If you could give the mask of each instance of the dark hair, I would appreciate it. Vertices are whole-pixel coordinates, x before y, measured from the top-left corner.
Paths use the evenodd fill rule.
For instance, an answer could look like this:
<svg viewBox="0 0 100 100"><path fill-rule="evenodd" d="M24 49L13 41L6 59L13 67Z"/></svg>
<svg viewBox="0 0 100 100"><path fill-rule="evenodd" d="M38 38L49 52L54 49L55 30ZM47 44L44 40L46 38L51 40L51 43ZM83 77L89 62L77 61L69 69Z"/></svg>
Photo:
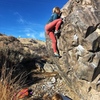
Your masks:
<svg viewBox="0 0 100 100"><path fill-rule="evenodd" d="M56 93L52 96L52 100L63 100L62 96L60 94Z"/></svg>

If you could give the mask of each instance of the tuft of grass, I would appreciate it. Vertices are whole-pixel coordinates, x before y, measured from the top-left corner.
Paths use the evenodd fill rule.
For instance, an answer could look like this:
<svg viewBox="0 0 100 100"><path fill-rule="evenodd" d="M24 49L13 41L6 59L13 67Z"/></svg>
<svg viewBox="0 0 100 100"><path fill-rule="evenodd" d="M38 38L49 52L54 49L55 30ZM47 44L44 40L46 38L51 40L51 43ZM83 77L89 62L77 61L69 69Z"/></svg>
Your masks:
<svg viewBox="0 0 100 100"><path fill-rule="evenodd" d="M20 90L21 88L25 87L25 82L27 78L27 76L26 72L22 72L18 73L18 71L16 74L16 68L13 67L9 69L10 68L7 68L4 66L3 65L0 71L0 100L18 100L17 96L16 95Z"/></svg>

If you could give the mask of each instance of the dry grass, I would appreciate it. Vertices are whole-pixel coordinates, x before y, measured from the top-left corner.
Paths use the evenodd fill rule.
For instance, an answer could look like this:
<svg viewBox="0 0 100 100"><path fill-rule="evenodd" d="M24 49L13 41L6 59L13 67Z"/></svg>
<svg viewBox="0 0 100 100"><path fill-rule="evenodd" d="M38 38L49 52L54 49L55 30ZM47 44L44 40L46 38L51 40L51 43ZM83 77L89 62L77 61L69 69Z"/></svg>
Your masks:
<svg viewBox="0 0 100 100"><path fill-rule="evenodd" d="M14 74L15 68L11 68L10 70L7 70L7 68L3 66L1 70L0 85L0 100L18 100L16 96L15 98L15 94L18 93L18 92L22 87L23 86L25 85L26 75L26 73L24 72L20 73L17 75Z"/></svg>
<svg viewBox="0 0 100 100"><path fill-rule="evenodd" d="M33 39L33 41L37 42L35 43L29 41L32 39L24 38L18 38L19 41L23 44L32 44L32 45L37 47L39 45L45 45L45 42L40 40L37 40Z"/></svg>

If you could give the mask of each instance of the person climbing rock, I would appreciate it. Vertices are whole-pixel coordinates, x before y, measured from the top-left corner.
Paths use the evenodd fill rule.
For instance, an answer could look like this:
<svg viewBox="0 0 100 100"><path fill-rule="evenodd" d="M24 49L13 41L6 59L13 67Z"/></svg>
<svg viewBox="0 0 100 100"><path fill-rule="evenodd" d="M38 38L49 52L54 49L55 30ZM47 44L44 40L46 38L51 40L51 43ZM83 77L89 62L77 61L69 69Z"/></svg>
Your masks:
<svg viewBox="0 0 100 100"><path fill-rule="evenodd" d="M60 57L60 56L57 50L57 40L55 36L56 35L60 33L60 30L59 29L62 22L62 19L60 17L61 12L59 7L54 7L52 12L53 12L49 20L45 26L45 31L47 35L49 35L50 38L52 42L52 46L55 58L56 57Z"/></svg>

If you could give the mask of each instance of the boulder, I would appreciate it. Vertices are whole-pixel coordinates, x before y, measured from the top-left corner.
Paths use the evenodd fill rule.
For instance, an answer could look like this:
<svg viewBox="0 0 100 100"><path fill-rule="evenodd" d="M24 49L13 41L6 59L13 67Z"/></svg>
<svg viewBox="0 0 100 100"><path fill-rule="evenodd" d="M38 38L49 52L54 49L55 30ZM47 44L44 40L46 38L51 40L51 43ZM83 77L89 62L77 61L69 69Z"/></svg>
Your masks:
<svg viewBox="0 0 100 100"><path fill-rule="evenodd" d="M58 66L60 75L62 76L68 86L79 96L80 100L94 100L96 99L90 97L93 96L93 93L92 93L95 89L96 94L98 94L98 98L97 100L99 100L100 94L98 91L98 84L97 84L100 79L100 75L99 77L100 71L100 0L69 0L63 7L61 10L62 12L62 16L60 17L65 17L65 21L64 22L61 26L60 30L61 30L60 36L58 37L56 36L57 41L57 45L61 58L57 58L53 57L53 51L52 51L50 38L46 34L46 48L49 53L50 57L54 63ZM91 95L88 95L88 94L92 94Z"/></svg>

